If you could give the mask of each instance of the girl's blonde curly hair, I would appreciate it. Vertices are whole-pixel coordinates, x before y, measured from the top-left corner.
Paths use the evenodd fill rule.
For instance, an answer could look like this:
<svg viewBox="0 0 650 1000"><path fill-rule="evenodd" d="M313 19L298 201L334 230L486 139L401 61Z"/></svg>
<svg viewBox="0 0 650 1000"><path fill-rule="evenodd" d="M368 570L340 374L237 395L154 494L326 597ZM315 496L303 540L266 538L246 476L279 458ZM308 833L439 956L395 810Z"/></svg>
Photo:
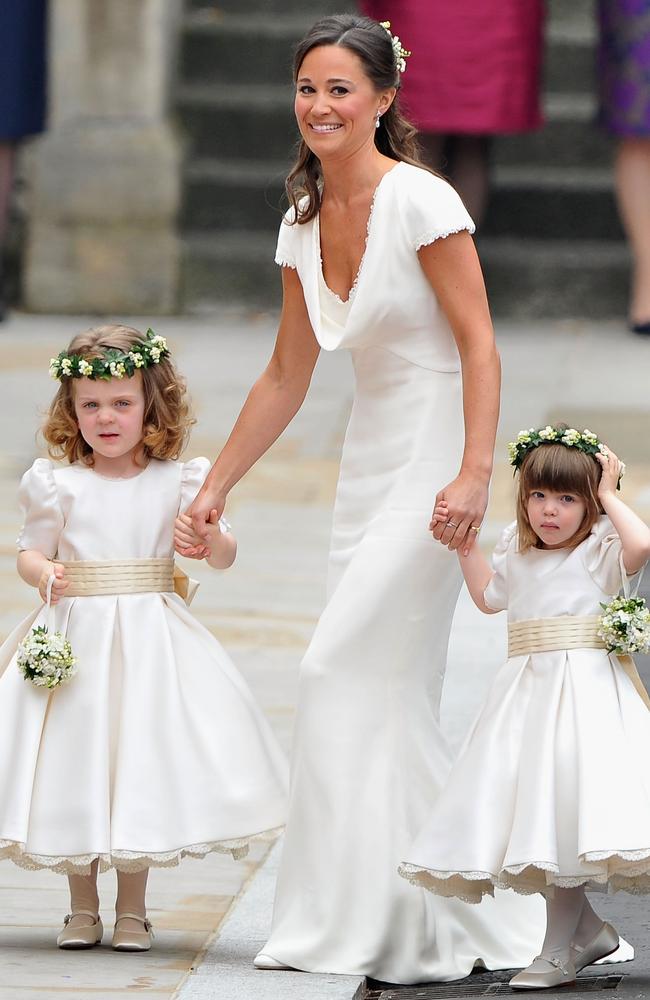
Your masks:
<svg viewBox="0 0 650 1000"><path fill-rule="evenodd" d="M191 427L194 422L186 396L186 384L168 357L141 370L144 398L143 434L141 451L136 459L143 467L151 458L163 460L178 458L186 445ZM92 467L94 460L92 450L81 435L75 413L74 378L62 378L59 389L52 402L42 429L50 457L56 460L65 459L70 463L81 462ZM102 356L106 350L112 348L127 352L135 344L146 340L145 336L134 328L117 324L111 324L89 329L73 338L67 350L69 354L77 354L89 360Z"/></svg>

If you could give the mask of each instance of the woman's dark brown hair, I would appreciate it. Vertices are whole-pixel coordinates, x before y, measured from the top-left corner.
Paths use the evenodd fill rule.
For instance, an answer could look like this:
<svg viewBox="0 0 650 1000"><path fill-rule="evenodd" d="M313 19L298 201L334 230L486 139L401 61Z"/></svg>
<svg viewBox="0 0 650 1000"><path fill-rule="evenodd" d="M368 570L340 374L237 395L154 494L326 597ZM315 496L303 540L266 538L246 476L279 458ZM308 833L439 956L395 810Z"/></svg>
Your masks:
<svg viewBox="0 0 650 1000"><path fill-rule="evenodd" d="M566 547L575 548L589 535L596 521L603 510L598 497L598 489L602 469L594 457L576 448L549 442L532 449L525 457L520 468L516 507L518 534L518 551L524 552L533 547L541 547L540 540L533 530L528 517L527 504L532 491L543 490L577 495L583 499L586 505L585 515L579 528Z"/></svg>
<svg viewBox="0 0 650 1000"><path fill-rule="evenodd" d="M390 35L379 23L369 18L352 14L340 14L326 17L318 21L298 44L294 56L294 81L307 54L315 47L337 45L347 48L360 59L365 73L377 92L393 88L399 89L400 79ZM294 220L301 224L309 222L318 214L321 200L320 183L322 177L319 159L301 139L296 161L286 180L286 191L290 204L294 211ZM375 136L375 144L379 151L392 159L428 169L421 159L415 128L401 113L397 96L382 117Z"/></svg>

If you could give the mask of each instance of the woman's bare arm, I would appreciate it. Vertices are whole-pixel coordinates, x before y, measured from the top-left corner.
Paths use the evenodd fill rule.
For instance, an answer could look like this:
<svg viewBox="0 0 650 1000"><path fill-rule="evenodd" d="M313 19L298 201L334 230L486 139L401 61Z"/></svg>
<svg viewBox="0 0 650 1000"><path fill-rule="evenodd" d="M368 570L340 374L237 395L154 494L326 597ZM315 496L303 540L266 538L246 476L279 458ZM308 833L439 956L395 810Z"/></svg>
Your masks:
<svg viewBox="0 0 650 1000"><path fill-rule="evenodd" d="M308 389L319 352L319 347L311 326L299 277L294 269L282 267L283 307L275 347L268 365L251 390L228 439L199 493L188 510L196 532L207 539L205 527L213 510L220 517L228 492L269 448L289 424L301 406Z"/></svg>
<svg viewBox="0 0 650 1000"><path fill-rule="evenodd" d="M499 411L500 387L500 366L480 263L471 236L465 231L435 241L419 250L420 263L450 324L459 351L462 369L465 446L458 476L438 493L435 501L447 500L449 516L447 525L437 524L433 535L455 549L469 550L477 535L470 527L480 525L486 509Z"/></svg>

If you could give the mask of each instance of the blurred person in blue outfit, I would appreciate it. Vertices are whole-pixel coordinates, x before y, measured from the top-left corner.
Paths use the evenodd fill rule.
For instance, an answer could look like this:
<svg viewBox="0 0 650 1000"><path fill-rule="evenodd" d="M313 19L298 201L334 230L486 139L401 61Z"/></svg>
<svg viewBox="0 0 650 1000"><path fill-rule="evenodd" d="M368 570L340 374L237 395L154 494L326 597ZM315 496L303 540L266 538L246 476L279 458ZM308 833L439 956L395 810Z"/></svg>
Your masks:
<svg viewBox="0 0 650 1000"><path fill-rule="evenodd" d="M25 138L43 131L45 118L46 52L46 0L0 0L0 320L5 313L4 269L10 200L13 184L17 148Z"/></svg>

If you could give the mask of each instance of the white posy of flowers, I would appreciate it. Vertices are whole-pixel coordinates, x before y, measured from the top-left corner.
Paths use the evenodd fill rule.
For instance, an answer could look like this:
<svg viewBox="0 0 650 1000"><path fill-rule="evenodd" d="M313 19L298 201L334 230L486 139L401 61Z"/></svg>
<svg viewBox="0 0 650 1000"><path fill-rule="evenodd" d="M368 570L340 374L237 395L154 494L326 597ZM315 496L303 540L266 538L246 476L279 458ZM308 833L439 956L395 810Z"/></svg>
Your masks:
<svg viewBox="0 0 650 1000"><path fill-rule="evenodd" d="M76 672L76 662L70 642L60 632L50 633L45 626L37 626L19 643L17 657L17 665L26 680L30 681L36 686L52 689L69 680Z"/></svg>
<svg viewBox="0 0 650 1000"><path fill-rule="evenodd" d="M600 604L604 611L599 620L598 636L604 641L608 650L618 655L626 655L634 653L648 653L650 649L650 611L644 599L636 597L631 598L615 597L607 604Z"/></svg>

